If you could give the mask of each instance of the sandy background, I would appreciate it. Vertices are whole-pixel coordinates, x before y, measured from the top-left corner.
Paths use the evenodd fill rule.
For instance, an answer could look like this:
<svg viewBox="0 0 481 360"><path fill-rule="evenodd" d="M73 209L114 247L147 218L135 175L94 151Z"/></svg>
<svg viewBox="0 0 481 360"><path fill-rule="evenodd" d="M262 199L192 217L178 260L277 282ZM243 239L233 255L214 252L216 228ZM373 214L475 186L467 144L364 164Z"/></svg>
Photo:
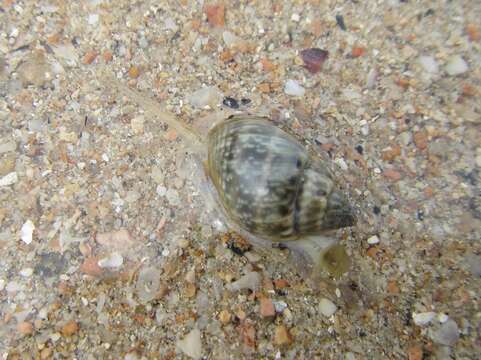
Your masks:
<svg viewBox="0 0 481 360"><path fill-rule="evenodd" d="M481 267L480 132L480 33L481 3L475 1L227 1L222 4L185 1L1 1L0 10L0 353L4 359L393 359L474 359L480 354L481 315L479 305ZM207 203L195 154L181 136L118 92L102 74L106 69L125 84L141 90L186 123L201 131L234 110L266 114L330 164L356 210L358 224L337 234L353 260L350 271L339 280L326 277L312 287L285 249L252 248L225 230L212 204Z"/></svg>

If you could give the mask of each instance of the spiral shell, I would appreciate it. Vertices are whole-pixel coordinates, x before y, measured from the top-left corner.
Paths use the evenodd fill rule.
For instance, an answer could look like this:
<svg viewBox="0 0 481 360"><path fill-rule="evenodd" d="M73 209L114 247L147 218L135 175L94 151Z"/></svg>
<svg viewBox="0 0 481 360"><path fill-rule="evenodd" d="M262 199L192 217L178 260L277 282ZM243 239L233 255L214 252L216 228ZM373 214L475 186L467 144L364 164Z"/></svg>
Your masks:
<svg viewBox="0 0 481 360"><path fill-rule="evenodd" d="M219 199L227 214L233 221L252 234L277 242L297 239L331 230L353 225L355 220L346 197L336 188L333 176L321 161L310 156L304 147L294 138L272 124L264 118L243 115L234 116L212 128L208 137L208 172L219 195Z"/></svg>

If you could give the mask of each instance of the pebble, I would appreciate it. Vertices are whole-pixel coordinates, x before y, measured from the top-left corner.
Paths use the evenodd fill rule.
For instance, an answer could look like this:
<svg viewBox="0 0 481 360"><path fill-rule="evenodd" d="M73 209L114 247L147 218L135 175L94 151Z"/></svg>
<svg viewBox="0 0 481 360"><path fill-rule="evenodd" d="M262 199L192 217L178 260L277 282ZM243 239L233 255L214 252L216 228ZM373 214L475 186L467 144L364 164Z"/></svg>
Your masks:
<svg viewBox="0 0 481 360"><path fill-rule="evenodd" d="M199 329L195 328L182 339L177 341L177 347L186 355L193 359L201 359L202 355L202 351L201 334Z"/></svg>
<svg viewBox="0 0 481 360"><path fill-rule="evenodd" d="M11 172L1 178L0 179L0 187L7 186L15 184L18 180L18 176L16 172Z"/></svg>
<svg viewBox="0 0 481 360"><path fill-rule="evenodd" d="M116 252L113 252L113 253L103 258L98 261L98 265L102 268L117 268L123 265L123 257L120 253Z"/></svg>
<svg viewBox="0 0 481 360"><path fill-rule="evenodd" d="M132 130L134 134L143 134L144 132L144 124L145 120L144 116L141 115L133 118L130 123L131 127Z"/></svg>
<svg viewBox="0 0 481 360"><path fill-rule="evenodd" d="M237 100L231 97L225 97L223 101L223 105L224 105L228 107L233 109L237 109L239 108L239 104Z"/></svg>
<svg viewBox="0 0 481 360"><path fill-rule="evenodd" d="M249 289L253 291L255 291L259 286L261 282L261 276L259 273L255 272L252 271L247 273L239 279L237 281L227 284L226 287L229 291L238 291L244 289Z"/></svg>
<svg viewBox="0 0 481 360"><path fill-rule="evenodd" d="M30 335L33 333L34 329L33 324L29 322L24 321L19 323L18 323L16 327L17 331L22 335Z"/></svg>
<svg viewBox="0 0 481 360"><path fill-rule="evenodd" d="M374 235L370 237L367 240L368 244L372 245L377 244L380 242L379 237L376 235Z"/></svg>
<svg viewBox="0 0 481 360"><path fill-rule="evenodd" d="M181 205L180 204L180 199L177 190L170 188L172 189L168 189L165 195L170 205L175 206Z"/></svg>
<svg viewBox="0 0 481 360"><path fill-rule="evenodd" d="M331 317L337 311L337 307L333 302L326 298L322 298L319 302L318 307L318 309L321 314L326 317Z"/></svg>
<svg viewBox="0 0 481 360"><path fill-rule="evenodd" d="M434 57L430 56L420 56L419 58L419 62L425 71L432 74L435 74L439 72L439 66L437 62Z"/></svg>
<svg viewBox="0 0 481 360"><path fill-rule="evenodd" d="M302 50L300 54L302 59L304 63L305 68L310 72L314 74L320 71L324 62L325 62L328 57L328 51L317 48L311 48Z"/></svg>
<svg viewBox="0 0 481 360"><path fill-rule="evenodd" d="M220 92L217 88L218 87L211 86L207 87L204 87L198 90L191 94L188 98L189 103L194 107L199 108L203 108L207 106L214 107L219 103L222 96Z"/></svg>
<svg viewBox="0 0 481 360"><path fill-rule="evenodd" d="M89 257L84 260L84 261L80 267L80 271L85 274L88 275L92 276L97 277L101 275L103 271L101 267L98 265L98 261L97 257Z"/></svg>
<svg viewBox="0 0 481 360"><path fill-rule="evenodd" d="M288 79L285 84L284 91L287 95L296 96L303 96L305 92L305 89L295 80L294 80Z"/></svg>
<svg viewBox="0 0 481 360"><path fill-rule="evenodd" d="M293 340L291 335L288 330L284 325L278 325L275 330L274 343L279 346L291 344Z"/></svg>
<svg viewBox="0 0 481 360"><path fill-rule="evenodd" d="M76 321L72 320L70 320L62 326L61 331L62 335L65 336L71 336L75 334L79 329L78 323Z"/></svg>
<svg viewBox="0 0 481 360"><path fill-rule="evenodd" d="M260 313L261 317L265 318L270 317L274 317L276 313L275 307L271 299L267 298L268 297L264 297L260 299Z"/></svg>
<svg viewBox="0 0 481 360"><path fill-rule="evenodd" d="M451 319L440 325L437 329L431 331L430 336L433 342L443 345L449 346L453 346L459 339L460 333L459 335L459 330L458 326L455 321Z"/></svg>
<svg viewBox="0 0 481 360"><path fill-rule="evenodd" d="M5 281L4 279L0 279L0 291L4 291L3 290L5 287Z"/></svg>
<svg viewBox="0 0 481 360"><path fill-rule="evenodd" d="M225 23L225 6L222 4L206 4L204 7L204 11L207 17L207 20L209 24L213 27L223 27Z"/></svg>
<svg viewBox="0 0 481 360"><path fill-rule="evenodd" d="M460 75L468 71L468 65L462 57L458 55L454 55L456 56L451 57L448 61L445 68L446 72L451 76L455 76Z"/></svg>
<svg viewBox="0 0 481 360"><path fill-rule="evenodd" d="M222 324L226 324L230 322L231 316L230 312L227 310L222 310L219 314L219 319Z"/></svg>
<svg viewBox="0 0 481 360"><path fill-rule="evenodd" d="M32 243L32 240L33 232L35 228L35 226L31 220L27 220L22 226L20 236L22 241L28 245L28 244Z"/></svg>
<svg viewBox="0 0 481 360"><path fill-rule="evenodd" d="M414 313L412 315L413 320L415 324L419 326L423 326L429 324L435 318L436 314L437 313L431 312Z"/></svg>
<svg viewBox="0 0 481 360"><path fill-rule="evenodd" d="M31 268L25 268L21 270L19 271L21 272L19 272L21 276L26 277L30 277L33 273L33 269Z"/></svg>

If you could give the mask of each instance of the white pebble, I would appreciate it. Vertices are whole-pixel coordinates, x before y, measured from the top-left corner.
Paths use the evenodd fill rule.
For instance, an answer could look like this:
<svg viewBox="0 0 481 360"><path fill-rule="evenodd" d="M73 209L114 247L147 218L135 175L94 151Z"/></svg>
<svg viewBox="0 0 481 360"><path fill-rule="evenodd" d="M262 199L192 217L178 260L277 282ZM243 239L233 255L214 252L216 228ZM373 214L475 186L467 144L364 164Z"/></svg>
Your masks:
<svg viewBox="0 0 481 360"><path fill-rule="evenodd" d="M419 326L423 326L428 324L435 318L436 314L437 313L431 312L414 313L412 315L413 320L415 324Z"/></svg>
<svg viewBox="0 0 481 360"><path fill-rule="evenodd" d="M123 258L121 254L117 252L114 252L108 256L103 258L98 261L98 265L102 268L116 268L122 266L123 262Z"/></svg>
<svg viewBox="0 0 481 360"><path fill-rule="evenodd" d="M97 14L89 14L88 19L88 23L89 25L93 25L97 24L99 19L99 15Z"/></svg>
<svg viewBox="0 0 481 360"><path fill-rule="evenodd" d="M199 329L195 328L182 339L177 341L177 347L186 355L193 359L200 359L202 356L202 351L201 334Z"/></svg>
<svg viewBox="0 0 481 360"><path fill-rule="evenodd" d="M326 317L330 317L337 311L337 307L333 302L326 298L322 298L319 302L318 307L319 312L324 316Z"/></svg>
<svg viewBox="0 0 481 360"><path fill-rule="evenodd" d="M464 59L460 56L459 55L455 55L449 59L447 64L445 68L446 71L449 75L454 76L459 75L464 73L468 70L468 66Z"/></svg>
<svg viewBox="0 0 481 360"><path fill-rule="evenodd" d="M432 340L436 343L443 345L449 346L453 346L459 339L460 335L458 326L455 321L449 319L437 329L432 331L430 334Z"/></svg>
<svg viewBox="0 0 481 360"><path fill-rule="evenodd" d="M102 159L106 162L109 162L109 158L107 154L103 153L102 155Z"/></svg>
<svg viewBox="0 0 481 360"><path fill-rule="evenodd" d="M28 220L22 225L20 237L23 242L27 244L30 244L32 241L33 232L35 228L35 226L31 220Z"/></svg>
<svg viewBox="0 0 481 360"><path fill-rule="evenodd" d="M294 80L288 79L285 84L284 91L287 95L296 96L303 96L305 92L305 89L295 80Z"/></svg>
<svg viewBox="0 0 481 360"><path fill-rule="evenodd" d="M291 16L291 20L295 22L299 22L300 20L300 15L296 13L293 13Z"/></svg>
<svg viewBox="0 0 481 360"><path fill-rule="evenodd" d="M344 171L348 170L348 166L343 158L338 158L333 161Z"/></svg>
<svg viewBox="0 0 481 360"><path fill-rule="evenodd" d="M14 184L18 181L18 176L16 172L12 172L0 178L0 187L7 186Z"/></svg>
<svg viewBox="0 0 481 360"><path fill-rule="evenodd" d="M380 242L379 237L376 235L374 235L370 237L367 240L368 244L372 245L377 244Z"/></svg>
<svg viewBox="0 0 481 360"><path fill-rule="evenodd" d="M4 279L0 279L0 291L4 291L3 290L5 287L5 281Z"/></svg>
<svg viewBox="0 0 481 360"><path fill-rule="evenodd" d="M26 277L30 277L33 273L33 269L31 268L25 268L21 270L19 271L21 272L19 272L21 276Z"/></svg>
<svg viewBox="0 0 481 360"><path fill-rule="evenodd" d="M158 185L156 189L157 194L162 197L166 195L167 191L167 188L161 185Z"/></svg>
<svg viewBox="0 0 481 360"><path fill-rule="evenodd" d="M437 320L441 323L445 323L449 318L449 316L443 313L439 313L437 317Z"/></svg>
<svg viewBox="0 0 481 360"><path fill-rule="evenodd" d="M419 62L426 72L433 74L438 73L439 69L439 66L436 60L431 56L420 56L419 61Z"/></svg>

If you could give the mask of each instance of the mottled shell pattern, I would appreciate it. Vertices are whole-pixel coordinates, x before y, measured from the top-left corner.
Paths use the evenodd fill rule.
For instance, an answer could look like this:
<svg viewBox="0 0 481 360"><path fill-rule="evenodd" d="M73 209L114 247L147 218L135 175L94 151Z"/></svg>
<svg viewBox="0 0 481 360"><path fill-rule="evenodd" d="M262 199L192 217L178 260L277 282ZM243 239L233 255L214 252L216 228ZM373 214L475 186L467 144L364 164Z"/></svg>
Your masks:
<svg viewBox="0 0 481 360"><path fill-rule="evenodd" d="M218 124L210 130L208 138L208 172L219 195L220 201L228 216L244 229L255 235L277 242L300 239L306 236L320 234L326 231L353 225L355 220L346 197L336 188L334 178L322 161L311 157L306 150L296 139L261 117L243 115L233 116Z"/></svg>

